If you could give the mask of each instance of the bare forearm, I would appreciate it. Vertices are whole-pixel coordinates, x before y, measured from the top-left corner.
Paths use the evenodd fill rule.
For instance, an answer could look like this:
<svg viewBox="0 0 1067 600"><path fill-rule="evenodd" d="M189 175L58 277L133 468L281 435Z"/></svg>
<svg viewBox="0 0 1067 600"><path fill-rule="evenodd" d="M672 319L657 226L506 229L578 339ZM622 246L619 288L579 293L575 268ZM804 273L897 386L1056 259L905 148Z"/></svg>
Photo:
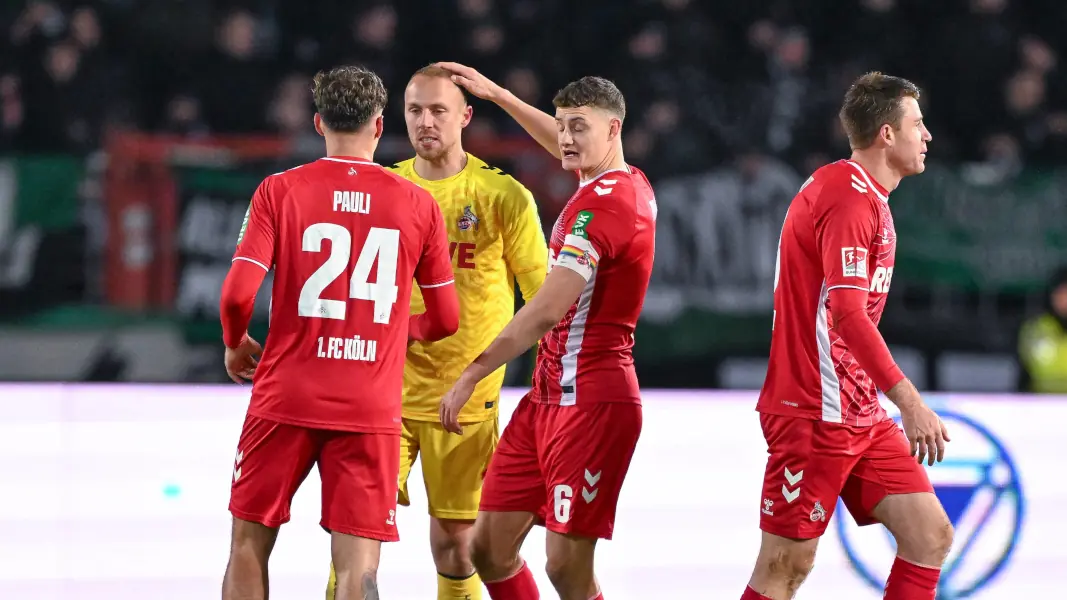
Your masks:
<svg viewBox="0 0 1067 600"><path fill-rule="evenodd" d="M509 91L504 90L495 102L501 107L540 145L557 158L561 158L557 137L557 129L555 118L520 99Z"/></svg>
<svg viewBox="0 0 1067 600"><path fill-rule="evenodd" d="M918 390L909 379L905 377L885 392L887 398L897 406L902 411L912 408L920 398Z"/></svg>

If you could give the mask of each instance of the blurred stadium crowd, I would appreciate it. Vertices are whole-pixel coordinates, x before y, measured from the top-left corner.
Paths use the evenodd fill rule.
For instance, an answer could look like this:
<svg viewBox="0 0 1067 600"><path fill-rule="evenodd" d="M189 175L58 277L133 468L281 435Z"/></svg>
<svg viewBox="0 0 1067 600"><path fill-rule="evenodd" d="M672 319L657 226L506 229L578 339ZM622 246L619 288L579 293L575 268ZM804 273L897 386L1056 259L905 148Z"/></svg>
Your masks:
<svg viewBox="0 0 1067 600"><path fill-rule="evenodd" d="M399 133L398 96L411 71L435 59L466 61L543 107L557 87L580 74L599 73L618 81L630 104L627 155L655 176L702 171L745 150L777 155L802 173L848 150L836 122L836 110L844 85L860 71L874 67L913 78L927 91L927 119L936 139L931 150L939 160L1056 162L1067 157L1067 84L1060 63L1067 6L1056 0L857 0L837 3L818 0L639 0L623 9L617 0L424 1L256 0L99 0L6 2L0 9L0 151L87 152L99 147L102 133L113 126L196 135L269 131L291 136L311 136L308 79L319 67L353 61L374 67L393 91L389 126ZM513 124L497 111L484 111L490 118L475 119L470 135L516 133Z"/></svg>
<svg viewBox="0 0 1067 600"><path fill-rule="evenodd" d="M1067 373L1067 323L1029 330L1019 362L1019 324L1049 308L1048 277L1067 256L1067 79L1061 62L1066 55L1067 3L1059 0L395 0L10 0L0 5L0 320L21 328L18 345L8 332L9 368L0 377L23 377L42 361L29 355L47 326L66 334L92 326L95 340L144 316L113 299L132 286L121 275L105 287L105 276L146 260L172 259L176 268L161 277L157 262L139 267L156 275L149 287L179 290L152 307L181 338L178 350L200 343L217 351L217 292L250 191L261 176L322 155L322 141L312 129L311 75L337 63L363 63L378 72L392 91L380 161L410 156L399 100L411 72L437 59L469 63L533 104L547 108L557 88L584 74L600 74L616 81L627 97L626 156L654 179L659 207L656 267L640 330L639 358L660 385L758 387L765 366L775 250L785 208L808 172L849 152L835 112L850 80L872 68L908 77L924 88L923 110L933 135L928 173L894 191L893 210L900 237L891 306L880 326L889 341L918 352L914 370L928 372L930 385L1000 389L1033 357L1051 357L1056 373ZM266 134L286 148L268 164L221 164L206 178L175 170L163 179L177 191L168 195L115 185L114 173L133 173L139 150L115 153L113 132L145 132L189 140L216 140L220 134ZM573 189L573 179L535 147L502 111L479 102L465 136L467 148L509 169L536 194L543 223L550 223ZM957 377L940 374L945 351L969 352ZM740 357L754 361L737 379L711 368ZM217 243L206 251L173 232L199 231ZM972 357L996 353L1000 371ZM199 290L193 305L181 300L187 290ZM978 376L994 372L996 383L981 383ZM92 369L72 365L71 378ZM1062 352L1048 353L1050 335Z"/></svg>

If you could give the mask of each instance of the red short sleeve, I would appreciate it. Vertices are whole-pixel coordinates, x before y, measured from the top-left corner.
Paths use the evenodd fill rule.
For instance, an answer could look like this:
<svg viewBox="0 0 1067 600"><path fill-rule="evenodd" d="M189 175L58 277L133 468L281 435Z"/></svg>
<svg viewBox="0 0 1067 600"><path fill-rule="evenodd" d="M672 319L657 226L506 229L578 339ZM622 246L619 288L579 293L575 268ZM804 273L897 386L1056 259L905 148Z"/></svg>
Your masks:
<svg viewBox="0 0 1067 600"><path fill-rule="evenodd" d="M243 260L258 265L268 272L274 263L276 230L276 221L274 211L272 177L268 177L260 185L255 192L244 219L233 260Z"/></svg>
<svg viewBox="0 0 1067 600"><path fill-rule="evenodd" d="M424 207L423 214L427 222L426 235L421 256L415 270L415 279L420 288L430 288L448 284L454 281L449 252L449 244L446 227L438 204L427 191L419 190L420 204Z"/></svg>
<svg viewBox="0 0 1067 600"><path fill-rule="evenodd" d="M825 184L813 206L813 215L817 247L821 256L823 271L828 289L846 287L869 290L868 277L869 252L877 229L878 215L870 197L855 190L847 181L830 181Z"/></svg>
<svg viewBox="0 0 1067 600"><path fill-rule="evenodd" d="M601 261L618 256L633 237L634 227L633 210L627 210L626 197L622 194L610 194L600 197L579 198L571 208L565 227L566 235L553 266L561 266L578 272L588 281Z"/></svg>

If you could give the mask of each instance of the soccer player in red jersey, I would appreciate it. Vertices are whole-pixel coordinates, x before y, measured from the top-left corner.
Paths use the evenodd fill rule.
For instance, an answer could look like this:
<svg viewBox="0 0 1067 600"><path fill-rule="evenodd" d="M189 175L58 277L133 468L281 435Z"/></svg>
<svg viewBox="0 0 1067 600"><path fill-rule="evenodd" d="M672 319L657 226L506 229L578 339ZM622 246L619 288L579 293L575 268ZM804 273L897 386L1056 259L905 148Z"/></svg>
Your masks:
<svg viewBox="0 0 1067 600"><path fill-rule="evenodd" d="M289 521L291 498L316 462L322 481L322 526L331 532L338 600L378 598L376 578L381 542L398 540L395 518L398 483L402 372L408 341L446 338L458 328L458 300L454 290L446 230L438 205L428 192L372 162L382 132L386 90L376 74L360 67L341 67L317 74L314 80L315 128L325 139L327 157L264 179L253 197L221 299L226 369L235 382L255 376L251 401L238 445L229 508L234 517L230 556L223 587L223 599L267 598L267 562L281 524ZM259 363L254 360L261 347L246 334L255 295L268 269L275 268L269 335ZM419 283L427 312L409 317L412 279Z"/></svg>
<svg viewBox="0 0 1067 600"><path fill-rule="evenodd" d="M441 403L441 421L447 429L461 434L457 416L479 381L540 341L532 390L521 400L504 431L485 478L473 545L473 563L494 600L530 600L540 598L534 579L518 551L533 523L547 527L548 576L562 600L603 599L593 569L597 539L611 539L619 494L641 430L642 417L639 388L632 357L633 333L644 300L653 264L656 206L651 186L643 173L624 161L621 136L626 104L620 91L608 80L589 76L571 83L557 93L555 118L528 105L469 67L452 63L438 63L455 74L452 79L478 97L494 101L512 115L543 146L562 160L562 168L577 171L582 181L553 226L549 246L550 270L538 294L527 303L481 355L465 370Z"/></svg>
<svg viewBox="0 0 1067 600"><path fill-rule="evenodd" d="M840 498L859 525L883 523L897 540L897 555L885 591L886 600L934 600L941 565L952 543L953 530L921 463L942 461L948 436L944 426L895 363L877 328L893 276L896 236L888 196L902 178L923 172L929 132L922 120L917 87L909 81L875 72L856 79L846 94L839 116L853 148L852 157L820 168L804 184L788 208L778 247L770 362L757 407L769 452L760 507L762 546L744 600L791 600L813 564L817 544ZM878 388L901 410L903 433L879 403Z"/></svg>

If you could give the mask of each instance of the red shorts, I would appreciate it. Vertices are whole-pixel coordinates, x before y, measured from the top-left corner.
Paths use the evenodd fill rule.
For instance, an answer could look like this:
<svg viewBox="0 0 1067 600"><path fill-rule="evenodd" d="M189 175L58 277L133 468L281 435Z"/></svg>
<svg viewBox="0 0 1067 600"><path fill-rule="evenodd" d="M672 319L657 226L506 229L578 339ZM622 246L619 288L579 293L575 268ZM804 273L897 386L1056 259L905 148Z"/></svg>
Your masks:
<svg viewBox="0 0 1067 600"><path fill-rule="evenodd" d="M320 524L328 530L360 537L384 541L397 541L399 537L395 522L399 464L399 434L358 433L308 428L280 423L247 415L241 434L231 487L230 511L235 517L270 527L277 527L289 521L292 498L314 464L318 464L322 487L322 515Z"/></svg>
<svg viewBox="0 0 1067 600"><path fill-rule="evenodd" d="M814 420L761 413L760 418L769 453L764 482L761 506L761 529L771 534L794 539L810 539L820 537L824 532L840 497L858 525L868 525L876 522L871 514L876 505L888 495L934 491L925 470L910 453L909 442L894 421L887 420L869 427L857 427Z"/></svg>
<svg viewBox="0 0 1067 600"><path fill-rule="evenodd" d="M505 428L484 479L480 510L494 512L531 512L551 531L593 538L611 539L618 499L642 426L642 405L633 403L602 403L567 406L533 403L527 396L522 399Z"/></svg>

